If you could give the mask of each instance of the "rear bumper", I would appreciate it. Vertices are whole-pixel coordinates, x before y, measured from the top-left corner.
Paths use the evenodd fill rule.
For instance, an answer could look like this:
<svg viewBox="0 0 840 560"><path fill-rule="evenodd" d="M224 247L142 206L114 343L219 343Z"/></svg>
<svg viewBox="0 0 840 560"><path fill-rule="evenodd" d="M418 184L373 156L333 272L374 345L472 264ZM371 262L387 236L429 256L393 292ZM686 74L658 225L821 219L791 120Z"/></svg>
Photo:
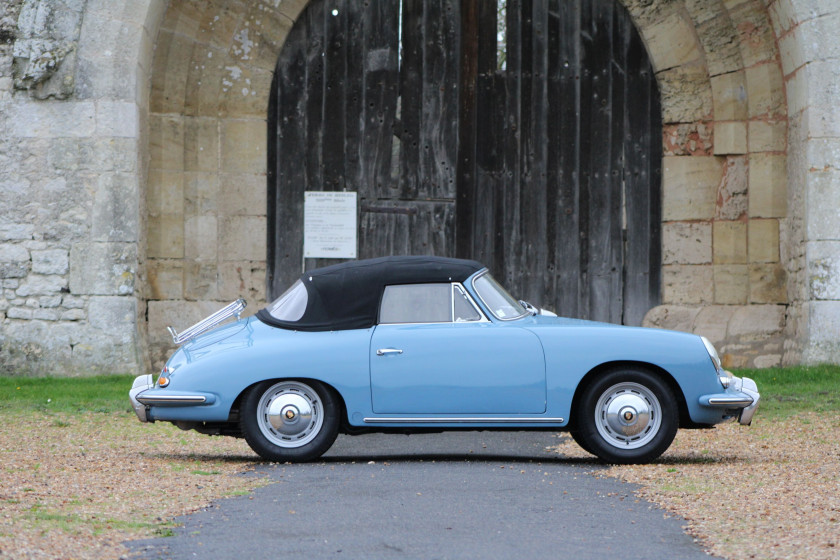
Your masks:
<svg viewBox="0 0 840 560"><path fill-rule="evenodd" d="M216 404L216 395L209 393L203 393L187 392L155 388L152 374L147 374L136 377L128 394L131 404L140 422L154 422L155 418L151 414L151 407L189 407Z"/></svg>
<svg viewBox="0 0 840 560"><path fill-rule="evenodd" d="M755 382L749 378L732 377L730 385L725 392L701 396L699 402L702 406L725 409L733 412L733 416L737 414L738 422L743 425L750 425L760 401L760 395Z"/></svg>
<svg viewBox="0 0 840 560"><path fill-rule="evenodd" d="M139 402L137 398L139 394L153 387L154 385L152 373L136 377L129 392L129 398L132 406L138 418L142 422L149 422L148 415L148 407L146 404Z"/></svg>

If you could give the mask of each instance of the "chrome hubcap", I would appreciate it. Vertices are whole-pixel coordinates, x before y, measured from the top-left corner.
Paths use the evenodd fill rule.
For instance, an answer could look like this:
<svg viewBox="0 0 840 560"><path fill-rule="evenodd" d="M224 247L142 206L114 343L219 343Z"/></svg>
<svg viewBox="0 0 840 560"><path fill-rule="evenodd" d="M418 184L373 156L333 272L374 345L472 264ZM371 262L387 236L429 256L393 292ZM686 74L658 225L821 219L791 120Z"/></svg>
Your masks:
<svg viewBox="0 0 840 560"><path fill-rule="evenodd" d="M317 436L323 423L323 408L318 394L309 386L300 382L289 381L277 383L264 393L260 400L258 408L258 423L261 431L270 442L281 447L291 448L303 446Z"/></svg>
<svg viewBox="0 0 840 560"><path fill-rule="evenodd" d="M599 434L609 443L617 448L628 449L635 449L643 446L652 440L658 432L661 424L661 406L655 395L645 386L635 383L621 383L610 388L601 395L596 406L595 419Z"/></svg>

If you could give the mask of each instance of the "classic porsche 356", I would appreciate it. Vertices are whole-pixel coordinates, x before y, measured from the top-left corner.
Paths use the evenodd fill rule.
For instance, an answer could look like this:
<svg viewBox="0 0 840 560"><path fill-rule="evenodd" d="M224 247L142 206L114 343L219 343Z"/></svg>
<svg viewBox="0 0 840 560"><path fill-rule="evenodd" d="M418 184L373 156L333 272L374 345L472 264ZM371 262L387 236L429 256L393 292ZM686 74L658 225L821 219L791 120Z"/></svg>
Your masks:
<svg viewBox="0 0 840 560"><path fill-rule="evenodd" d="M390 257L349 262L306 272L286 292L254 316L239 318L246 303L240 299L182 333L169 329L178 347L156 379L150 374L136 378L129 397L141 422L167 421L205 434L244 437L254 451L268 461L310 461L324 454L340 432L354 435L373 431L424 432L452 429L556 430L569 432L578 444L604 461L618 463L651 462L670 446L678 428L707 428L730 419L749 425L761 398L753 381L724 371L714 346L704 337L679 332L622 326L560 317L511 297L479 262L436 257ZM235 322L218 325L234 315Z"/></svg>

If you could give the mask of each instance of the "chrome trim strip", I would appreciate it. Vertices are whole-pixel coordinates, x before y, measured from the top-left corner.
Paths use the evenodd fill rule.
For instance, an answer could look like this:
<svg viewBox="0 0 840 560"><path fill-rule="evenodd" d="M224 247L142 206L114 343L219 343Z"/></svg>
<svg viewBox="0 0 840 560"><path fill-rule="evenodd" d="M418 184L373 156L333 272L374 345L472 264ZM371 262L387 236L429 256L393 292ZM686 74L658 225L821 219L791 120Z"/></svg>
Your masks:
<svg viewBox="0 0 840 560"><path fill-rule="evenodd" d="M162 395L148 396L138 395L135 399L139 402L147 405L164 404L198 404L207 402L207 397L202 395Z"/></svg>
<svg viewBox="0 0 840 560"><path fill-rule="evenodd" d="M750 405L754 402L754 398L748 397L733 396L731 397L715 397L709 398L708 404L711 406L732 407L745 407Z"/></svg>
<svg viewBox="0 0 840 560"><path fill-rule="evenodd" d="M501 423L507 424L514 423L563 423L565 419L561 418L529 417L531 418L499 417L494 418L480 417L404 417L393 417L389 418L364 418L364 422L370 424L397 423L410 423L414 424L421 423L427 424L432 423L478 423L482 424Z"/></svg>
<svg viewBox="0 0 840 560"><path fill-rule="evenodd" d="M232 316L236 316L238 320L241 313L245 308L247 304L244 299L240 298L204 319L193 325L181 333L177 333L173 327L169 326L167 328L175 344L180 344L187 341L212 328Z"/></svg>

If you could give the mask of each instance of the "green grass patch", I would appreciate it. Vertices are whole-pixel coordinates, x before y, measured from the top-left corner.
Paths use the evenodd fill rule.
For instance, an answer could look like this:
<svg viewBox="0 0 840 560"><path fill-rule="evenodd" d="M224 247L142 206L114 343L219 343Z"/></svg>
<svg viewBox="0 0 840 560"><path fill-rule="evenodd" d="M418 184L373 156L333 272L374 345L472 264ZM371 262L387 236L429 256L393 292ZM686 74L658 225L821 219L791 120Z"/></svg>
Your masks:
<svg viewBox="0 0 840 560"><path fill-rule="evenodd" d="M58 378L0 377L0 411L30 411L71 413L76 412L92 412L111 413L131 410L127 394L135 377L131 375L114 375L79 378Z"/></svg>
<svg viewBox="0 0 840 560"><path fill-rule="evenodd" d="M821 365L819 366L800 366L781 368L742 370L734 371L735 375L749 377L755 380L762 398L758 414L763 417L788 417L805 411L822 412L840 412L840 366L832 365Z"/></svg>

